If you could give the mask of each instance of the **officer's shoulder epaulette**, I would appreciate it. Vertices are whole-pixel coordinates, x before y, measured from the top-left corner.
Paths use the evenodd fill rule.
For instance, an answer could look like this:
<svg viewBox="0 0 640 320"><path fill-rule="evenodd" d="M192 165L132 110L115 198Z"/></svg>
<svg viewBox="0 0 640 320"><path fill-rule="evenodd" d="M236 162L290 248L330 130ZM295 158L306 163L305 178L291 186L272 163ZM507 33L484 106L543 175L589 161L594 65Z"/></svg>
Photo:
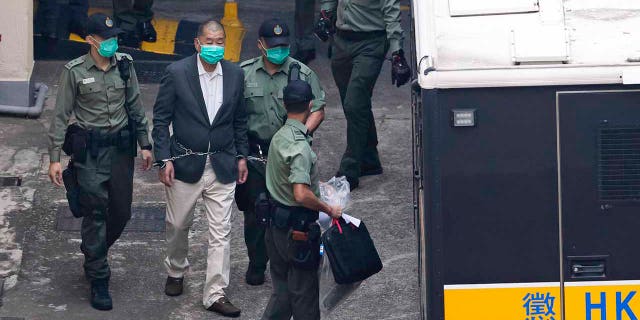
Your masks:
<svg viewBox="0 0 640 320"><path fill-rule="evenodd" d="M133 61L133 60L132 56L126 53L116 52L116 60L119 61L124 57L125 57L131 61Z"/></svg>
<svg viewBox="0 0 640 320"><path fill-rule="evenodd" d="M307 65L300 63L301 69L300 67L300 72L308 76L309 75L313 72Z"/></svg>
<svg viewBox="0 0 640 320"><path fill-rule="evenodd" d="M74 67L85 62L85 56L82 56L70 61L66 64L65 63L65 68L69 69L70 70Z"/></svg>
<svg viewBox="0 0 640 320"><path fill-rule="evenodd" d="M257 61L257 60L261 58L262 57L258 57L250 59L244 61L239 64L240 67L243 68L247 66L251 65Z"/></svg>
<svg viewBox="0 0 640 320"><path fill-rule="evenodd" d="M297 141L306 141L306 136L298 130L293 128L291 128L294 140Z"/></svg>

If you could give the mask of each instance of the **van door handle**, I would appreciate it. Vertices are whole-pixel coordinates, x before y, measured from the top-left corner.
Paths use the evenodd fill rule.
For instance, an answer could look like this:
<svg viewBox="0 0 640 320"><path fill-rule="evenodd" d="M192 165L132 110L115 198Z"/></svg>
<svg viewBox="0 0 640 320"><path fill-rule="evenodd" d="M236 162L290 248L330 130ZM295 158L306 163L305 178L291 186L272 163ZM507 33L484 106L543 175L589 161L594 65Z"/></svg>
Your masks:
<svg viewBox="0 0 640 320"><path fill-rule="evenodd" d="M606 263L604 259L583 260L583 259L570 261L571 278L604 278L606 275Z"/></svg>

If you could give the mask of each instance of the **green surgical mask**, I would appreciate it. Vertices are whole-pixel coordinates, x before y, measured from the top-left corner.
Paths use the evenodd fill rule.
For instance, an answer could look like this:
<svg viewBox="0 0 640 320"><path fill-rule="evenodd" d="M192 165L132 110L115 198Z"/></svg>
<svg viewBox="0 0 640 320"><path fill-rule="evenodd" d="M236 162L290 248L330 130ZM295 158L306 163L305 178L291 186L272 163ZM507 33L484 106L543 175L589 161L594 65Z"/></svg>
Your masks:
<svg viewBox="0 0 640 320"><path fill-rule="evenodd" d="M118 44L117 39L116 37L112 37L101 42L99 47L97 48L100 55L106 58L110 58L114 56L114 55L118 49Z"/></svg>
<svg viewBox="0 0 640 320"><path fill-rule="evenodd" d="M223 59L225 50L224 46L210 45L202 45L198 39L201 49L199 56L200 55L204 61L210 64L216 64Z"/></svg>
<svg viewBox="0 0 640 320"><path fill-rule="evenodd" d="M267 49L265 48L267 60L277 65L280 65L284 63L289 56L290 54L290 47L288 46L280 46L276 47Z"/></svg>

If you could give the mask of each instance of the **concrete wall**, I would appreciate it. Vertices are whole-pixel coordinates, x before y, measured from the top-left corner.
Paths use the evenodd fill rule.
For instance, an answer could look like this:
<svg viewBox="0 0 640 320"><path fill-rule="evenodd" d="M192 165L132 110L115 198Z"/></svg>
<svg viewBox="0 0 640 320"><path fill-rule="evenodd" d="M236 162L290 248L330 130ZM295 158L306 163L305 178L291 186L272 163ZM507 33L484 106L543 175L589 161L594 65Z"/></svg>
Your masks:
<svg viewBox="0 0 640 320"><path fill-rule="evenodd" d="M0 33L2 36L0 43L0 81L22 81L29 80L33 67L33 2L29 0L1 0L2 9L0 12Z"/></svg>
<svg viewBox="0 0 640 320"><path fill-rule="evenodd" d="M0 11L0 32L1 36L0 45L0 105L5 105L28 106L32 102L30 83L29 83L34 64L33 55L33 1L29 0L0 0L0 4L2 8Z"/></svg>

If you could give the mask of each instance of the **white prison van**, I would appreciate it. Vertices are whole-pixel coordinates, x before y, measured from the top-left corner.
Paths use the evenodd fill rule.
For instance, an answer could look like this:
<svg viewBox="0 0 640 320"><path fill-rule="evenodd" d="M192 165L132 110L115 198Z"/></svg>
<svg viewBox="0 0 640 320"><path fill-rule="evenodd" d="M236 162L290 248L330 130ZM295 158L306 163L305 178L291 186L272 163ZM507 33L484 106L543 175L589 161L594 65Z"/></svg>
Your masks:
<svg viewBox="0 0 640 320"><path fill-rule="evenodd" d="M422 319L471 320L605 320L639 319L640 313L640 141L640 0L412 0L414 52L413 62L418 74L412 92L414 147L414 193L419 249Z"/></svg>

